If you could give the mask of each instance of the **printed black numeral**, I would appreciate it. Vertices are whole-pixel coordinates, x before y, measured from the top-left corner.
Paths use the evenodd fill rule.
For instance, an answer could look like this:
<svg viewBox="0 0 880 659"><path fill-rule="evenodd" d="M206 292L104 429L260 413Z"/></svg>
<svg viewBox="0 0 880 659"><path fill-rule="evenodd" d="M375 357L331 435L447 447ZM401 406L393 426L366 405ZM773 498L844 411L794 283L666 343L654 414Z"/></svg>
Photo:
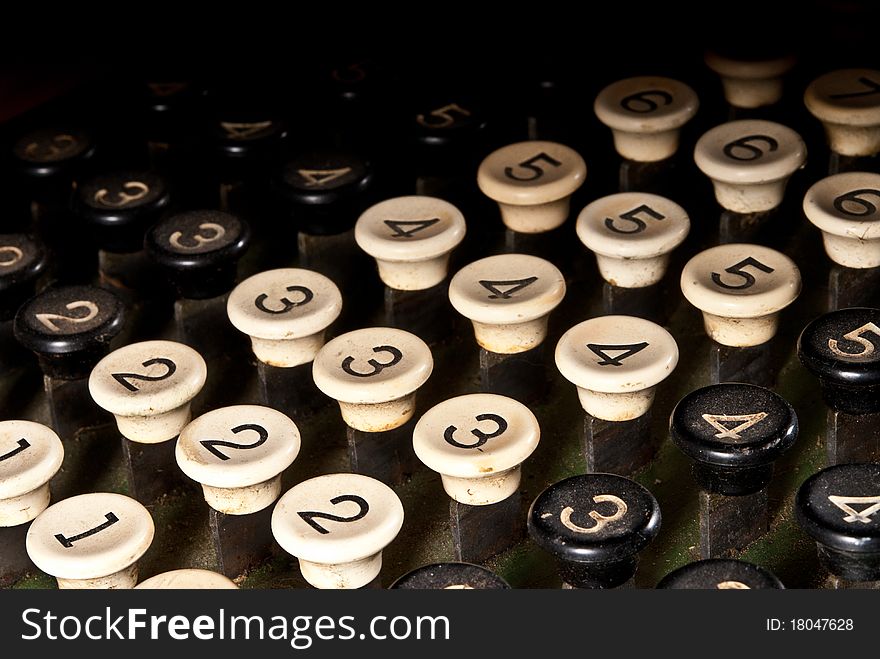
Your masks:
<svg viewBox="0 0 880 659"><path fill-rule="evenodd" d="M660 221L666 217L659 213L648 206L643 204L631 210L619 215L620 219L629 221L635 224L635 228L631 229L622 229L614 225L614 219L610 218L605 218L605 225L608 229L617 233L628 234L638 233L644 231L647 227L646 222L635 216L642 212L652 219Z"/></svg>
<svg viewBox="0 0 880 659"><path fill-rule="evenodd" d="M153 358L143 362L141 366L148 367L156 364L160 364L166 367L166 372L160 375L150 375L134 373L115 373L111 374L122 386L133 392L140 390L128 380L155 381L162 381L172 376L176 371L176 365L172 360L165 358Z"/></svg>
<svg viewBox="0 0 880 659"><path fill-rule="evenodd" d="M642 114L652 112L659 108L659 104L650 97L658 97L663 101L663 105L668 105L672 103L673 99L672 95L665 91L661 90L647 90L641 92L635 93L625 97L620 101L620 105L625 109L629 111Z"/></svg>
<svg viewBox="0 0 880 659"><path fill-rule="evenodd" d="M229 460L229 456L220 451L217 447L224 447L239 450L253 449L265 443L269 436L268 431L262 426L255 424L243 424L230 429L235 434L249 430L256 432L259 437L256 441L250 444L239 444L231 441L214 439L199 441L205 448L221 460Z"/></svg>
<svg viewBox="0 0 880 659"><path fill-rule="evenodd" d="M17 448L14 449L0 456L0 462L10 458L22 452L31 446L29 442L24 438L20 438L17 443Z"/></svg>
<svg viewBox="0 0 880 659"><path fill-rule="evenodd" d="M492 293L487 297L490 299L510 299L513 294L522 290L537 281L539 277L526 277L528 278L513 280L479 280L478 283ZM500 286L510 286L510 288L503 291L498 288Z"/></svg>
<svg viewBox="0 0 880 659"><path fill-rule="evenodd" d="M597 364L601 366L623 366L622 361L634 355L650 345L646 342L632 344L595 344L591 343L585 346L602 359ZM606 351L623 351L619 355L612 357Z"/></svg>
<svg viewBox="0 0 880 659"><path fill-rule="evenodd" d="M266 313L273 314L283 314L295 308L309 303L314 297L313 291L303 286L292 285L285 288L285 290L292 293L298 293L303 296L303 300L294 301L285 296L278 301L283 305L280 309L270 308L265 305L268 295L264 293L257 296L254 302L255 306L260 310Z"/></svg>
<svg viewBox="0 0 880 659"><path fill-rule="evenodd" d="M727 144L723 147L723 153L730 158L741 161L752 161L762 157L766 152L751 142L762 142L766 144L768 152L773 152L777 150L779 146L778 141L772 137L764 135L748 135L733 141ZM739 152L734 150L739 148Z"/></svg>
<svg viewBox="0 0 880 659"><path fill-rule="evenodd" d="M341 365L342 369L347 373L353 376L360 377L371 377L376 375L386 368L393 366L401 361L403 357L402 351L392 346L377 346L371 350L376 353L385 352L392 356L391 361L382 363L375 359L369 359L367 363L373 367L372 371L365 373L353 370L351 366L355 358L351 356L347 356L343 361Z"/></svg>
<svg viewBox="0 0 880 659"><path fill-rule="evenodd" d="M425 220L413 220L409 221L399 220L385 220L384 223L394 232L391 237L396 238L400 237L405 238L411 238L415 234L439 222L441 218L433 218Z"/></svg>
<svg viewBox="0 0 880 659"><path fill-rule="evenodd" d="M69 538L66 537L62 534L55 534L55 538L66 548L72 548L74 542L81 540L85 538L96 534L111 526L119 521L118 517L111 511L105 515L106 521L100 525Z"/></svg>
<svg viewBox="0 0 880 659"><path fill-rule="evenodd" d="M356 503L359 507L359 511L353 516L345 517L334 515L329 513L312 511L306 511L297 513L303 520L318 532L322 534L327 534L331 532L323 527L314 520L318 519L322 519L330 521L346 523L353 522L364 518L369 511L369 505L367 501L358 495L341 495L329 500L331 504L336 505L345 502L351 502Z"/></svg>
<svg viewBox="0 0 880 659"><path fill-rule="evenodd" d="M862 217L872 215L877 212L877 207L872 203L862 198L858 195L872 195L880 198L880 190L867 189L859 189L848 192L835 198L833 205L835 209L844 214L856 217ZM847 209L846 204L854 204L861 207L861 212Z"/></svg>
<svg viewBox="0 0 880 659"><path fill-rule="evenodd" d="M462 444L455 440L454 435L458 428L453 425L448 426L444 433L444 438L447 443L458 448L468 449L474 448L482 452L481 446L485 444L489 439L496 437L504 433L508 427L508 422L502 417L496 414L487 413L474 416L477 421L492 421L498 426L492 433L486 433L479 429L475 428L470 431L477 438L477 442L470 444Z"/></svg>
<svg viewBox="0 0 880 659"><path fill-rule="evenodd" d="M750 273L743 271L744 267L751 266L766 273L773 273L774 269L765 265L752 257L747 257L736 264L725 269L726 272L743 278L743 283L738 285L730 285L723 282L720 274L715 272L711 273L712 280L716 285L733 290L740 290L748 288L754 285L756 281L755 277Z"/></svg>
<svg viewBox="0 0 880 659"><path fill-rule="evenodd" d="M880 93L880 84L877 83L869 78L863 76L858 78L858 81L870 89L864 91L835 94L829 96L830 99L842 99L859 97L872 95Z"/></svg>
<svg viewBox="0 0 880 659"><path fill-rule="evenodd" d="M531 175L527 177L522 177L515 175L513 167L506 167L504 171L506 177L521 182L530 182L536 180L544 175L545 171L540 166L535 163L542 160L549 165L553 167L560 167L563 163L542 152L518 164L517 166L530 171Z"/></svg>

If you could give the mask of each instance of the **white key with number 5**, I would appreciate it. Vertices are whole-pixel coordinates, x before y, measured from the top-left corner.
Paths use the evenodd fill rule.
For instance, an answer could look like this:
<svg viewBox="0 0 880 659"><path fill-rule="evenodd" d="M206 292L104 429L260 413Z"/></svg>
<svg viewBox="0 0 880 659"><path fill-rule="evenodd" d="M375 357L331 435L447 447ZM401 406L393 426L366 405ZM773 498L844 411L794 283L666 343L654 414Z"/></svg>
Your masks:
<svg viewBox="0 0 880 659"><path fill-rule="evenodd" d="M590 203L579 214L576 226L577 235L585 246L595 253L600 274L611 285L626 288L640 288L660 282L666 271L671 252L684 241L690 231L690 221L687 213L681 206L662 196L639 192L628 192L605 196Z"/></svg>
<svg viewBox="0 0 880 659"><path fill-rule="evenodd" d="M508 229L522 233L540 233L550 231L562 225L569 215L571 195L584 184L587 173L587 167L582 157L571 148L558 143L543 141L529 141L512 144L501 148L488 155L480 165L477 176L477 183L481 191L488 197L498 202L503 222Z"/></svg>
<svg viewBox="0 0 880 659"><path fill-rule="evenodd" d="M756 346L767 342L775 335L779 322L779 312L796 300L801 288L801 276L797 265L787 256L775 250L763 246L750 244L728 244L711 248L696 255L685 265L680 280L682 292L688 301L702 311L705 329L710 338L722 345L737 347Z"/></svg>

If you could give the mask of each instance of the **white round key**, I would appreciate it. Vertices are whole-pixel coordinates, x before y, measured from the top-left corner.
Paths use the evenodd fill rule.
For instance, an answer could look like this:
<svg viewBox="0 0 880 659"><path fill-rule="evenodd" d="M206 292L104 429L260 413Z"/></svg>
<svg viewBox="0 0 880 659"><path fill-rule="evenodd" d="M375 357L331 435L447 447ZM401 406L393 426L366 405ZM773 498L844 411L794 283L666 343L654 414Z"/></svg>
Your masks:
<svg viewBox="0 0 880 659"><path fill-rule="evenodd" d="M830 146L833 151L848 156L872 156L880 152L880 71L868 69L844 69L825 74L814 80L807 88L804 95L804 101L809 112L823 123Z"/></svg>
<svg viewBox="0 0 880 659"><path fill-rule="evenodd" d="M712 180L717 201L723 208L740 213L750 213L770 210L781 203L788 180L793 173L804 165L806 160L806 146L800 136L790 128L777 123L761 120L743 120L725 123L710 130L700 137L695 147L694 156L698 168Z"/></svg>
<svg viewBox="0 0 880 659"><path fill-rule="evenodd" d="M100 407L114 414L120 433L129 440L147 444L163 442L175 438L191 418L190 405L192 400L201 390L205 383L207 375L206 363L198 352L184 344L170 341L146 341L128 345L111 352L94 367L89 378L89 390L93 399Z"/></svg>
<svg viewBox="0 0 880 659"><path fill-rule="evenodd" d="M376 259L380 278L390 288L400 290L421 290L433 287L443 281L447 275L449 257L452 251L464 239L466 228L464 216L455 206L441 199L425 196L403 196L383 201L367 209L359 218L355 227L355 238L361 249Z"/></svg>
<svg viewBox="0 0 880 659"><path fill-rule="evenodd" d="M796 64L793 56L785 56L771 59L750 61L730 58L714 52L708 52L704 58L708 67L720 76L726 100L730 105L740 108L752 109L775 104L783 97L783 76Z"/></svg>
<svg viewBox="0 0 880 659"><path fill-rule="evenodd" d="M44 425L24 420L0 421L0 527L11 527L29 522L46 509L50 500L49 482L61 467L64 456L63 445L56 433Z"/></svg>
<svg viewBox="0 0 880 659"><path fill-rule="evenodd" d="M366 432L380 432L396 428L407 422L414 414L416 392L428 379L433 369L433 358L429 347L418 336L399 329L381 327L356 330L342 335L327 343L316 356L313 366L313 379L319 390L339 402L342 417L348 426Z"/></svg>
<svg viewBox="0 0 880 659"><path fill-rule="evenodd" d="M178 465L185 474L202 485L205 500L214 509L230 515L243 515L259 511L271 505L281 493L281 476L283 471L292 464L300 449L300 433L294 422L281 412L271 408L253 405L236 405L217 409L202 415L187 425L180 434L175 451Z"/></svg>
<svg viewBox="0 0 880 659"><path fill-rule="evenodd" d="M415 426L413 433L413 447L418 458L431 469L439 473L445 490L454 501L470 505L486 505L502 501L516 492L521 480L521 464L536 450L540 437L540 428L536 417L525 405L508 397L492 394L469 394L443 401L424 414Z"/></svg>
<svg viewBox="0 0 880 659"><path fill-rule="evenodd" d="M519 254L505 254L485 258L465 266L452 278L449 288L449 298L452 305L458 312L472 321L476 339L479 345L488 351L503 354L512 354L527 351L541 344L546 337L549 313L561 303L566 291L565 279L561 272L550 262L534 256Z"/></svg>
<svg viewBox="0 0 880 659"><path fill-rule="evenodd" d="M332 280L316 272L302 269L286 268L261 272L246 279L233 289L227 301L227 313L232 326L250 336L255 356L264 363L278 367L293 367L311 362L324 343L325 330L337 319L342 309L342 295Z"/></svg>
<svg viewBox="0 0 880 659"><path fill-rule="evenodd" d="M571 196L585 181L587 170L584 160L576 151L564 145L546 141L526 141L505 146L488 155L482 162L478 170L477 183L482 192L499 204L502 220L507 228L520 233L540 233L550 231L562 225L568 217Z"/></svg>
<svg viewBox="0 0 880 659"><path fill-rule="evenodd" d="M699 104L698 96L688 85L673 79L662 77L646 76L623 79L605 87L598 95L594 103L594 111L599 120L612 130L616 150L624 158L635 161L646 162L658 161L671 157L678 150L680 129L696 114Z"/></svg>
<svg viewBox="0 0 880 659"><path fill-rule="evenodd" d="M743 347L759 345L768 341L775 335L779 320L779 312L797 298L801 288L801 277L797 265L784 254L763 246L748 244L726 244L706 250L693 257L684 267L681 277L682 292L689 302L702 311L706 332L716 342L726 346Z"/></svg>
<svg viewBox="0 0 880 659"><path fill-rule="evenodd" d="M65 499L49 507L33 521L27 533L26 544L28 555L38 568L56 578L59 588L110 589L133 588L137 582L137 561L149 548L154 536L154 523L147 509L134 499L114 493L90 493Z"/></svg>
<svg viewBox="0 0 880 659"><path fill-rule="evenodd" d="M679 351L676 341L669 332L659 325L641 318L626 316L602 316L582 322L568 330L560 339L556 348L555 359L558 370L568 380L577 386L579 399L584 410L594 417L611 421L623 421L638 418L650 409L657 385L672 373L678 361Z"/></svg>
<svg viewBox="0 0 880 659"><path fill-rule="evenodd" d="M804 212L809 221L821 230L826 252L832 261L848 268L871 268L880 266L880 213L877 208L880 203L880 175L866 172L850 172L827 177L814 184L806 193L803 204Z"/></svg>
<svg viewBox="0 0 880 659"><path fill-rule="evenodd" d="M191 590L196 589L238 589L237 585L228 577L212 571L201 569L179 569L156 575L139 583L135 588L144 590L163 589Z"/></svg>
<svg viewBox="0 0 880 659"><path fill-rule="evenodd" d="M283 495L274 509L271 524L274 537L284 550L298 558L303 577L313 586L324 589L355 589L370 583L380 572L382 564L382 550L396 538L404 522L404 511L401 501L391 488L377 480L358 474L339 473L316 477L298 484Z"/></svg>
<svg viewBox="0 0 880 659"><path fill-rule="evenodd" d="M596 255L598 267L603 279L612 285L625 288L637 288L651 285L660 281L667 269L670 253L686 239L690 228L690 220L685 210L673 201L657 195L637 192L627 192L607 196L590 203L578 216L576 230L581 242Z"/></svg>

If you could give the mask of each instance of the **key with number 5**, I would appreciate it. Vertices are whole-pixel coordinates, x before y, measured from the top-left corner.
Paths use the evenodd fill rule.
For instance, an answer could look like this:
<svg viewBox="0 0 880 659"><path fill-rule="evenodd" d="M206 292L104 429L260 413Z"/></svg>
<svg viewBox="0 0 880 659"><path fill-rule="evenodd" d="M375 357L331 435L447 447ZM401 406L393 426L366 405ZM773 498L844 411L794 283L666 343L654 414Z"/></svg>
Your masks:
<svg viewBox="0 0 880 659"><path fill-rule="evenodd" d="M684 297L702 312L705 330L714 343L710 349L710 377L713 382L738 381L772 387L778 367L775 363L780 353L770 342L776 334L781 311L795 301L801 289L801 276L797 265L784 254L763 246L748 244L729 244L708 249L691 258L682 271L680 282Z"/></svg>
<svg viewBox="0 0 880 659"><path fill-rule="evenodd" d="M828 409L825 435L827 462L831 464L880 460L880 310L872 308L850 308L832 312L815 319L804 328L798 340L798 355L801 362L819 381Z"/></svg>

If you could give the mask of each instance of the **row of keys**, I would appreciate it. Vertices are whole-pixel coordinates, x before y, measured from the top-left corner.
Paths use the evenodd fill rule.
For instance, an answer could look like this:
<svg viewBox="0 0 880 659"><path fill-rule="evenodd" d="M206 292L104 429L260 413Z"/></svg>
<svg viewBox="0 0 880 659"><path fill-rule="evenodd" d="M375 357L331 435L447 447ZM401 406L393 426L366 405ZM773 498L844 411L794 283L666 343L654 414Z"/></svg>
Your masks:
<svg viewBox="0 0 880 659"><path fill-rule="evenodd" d="M270 364L287 367L314 361L314 381L323 392L341 402L348 424L369 431L376 427L395 427L404 422L387 409L389 418L354 420L371 412L366 406L398 401L403 408L412 411L407 399L429 378L432 363L428 346L410 333L392 328L366 329L343 335L324 345L323 335L341 308L341 295L329 279L310 271L287 269L261 273L237 286L226 304L231 322L251 336L256 355ZM800 288L799 270L785 255L757 245L725 245L702 252L686 265L681 276L685 296L703 311L709 336L723 345L745 346L763 344L775 334L778 312L794 300ZM450 299L454 307L473 322L477 342L488 351L501 354L522 353L543 342L549 313L560 303L565 291L564 277L548 261L525 255L502 255L480 260L462 269L450 282ZM124 434L136 441L162 441L175 436L187 414L179 408L196 395L206 381L205 361L191 348L170 342L146 342L119 349L93 369L90 381L91 396L119 419L140 418L149 410L156 417L157 429L125 426ZM585 321L563 336L557 349L557 364L565 376L581 388L611 394L647 390L672 371L678 356L675 342L666 331L647 320L611 316ZM15 325L19 340L46 360L58 361L65 355L78 363L105 347L121 323L121 303L110 293L96 288L71 287L48 290L22 307ZM613 379L605 366L621 367ZM591 364L598 354L600 367ZM167 421L169 430L157 428Z"/></svg>
<svg viewBox="0 0 880 659"><path fill-rule="evenodd" d="M660 160L669 157L677 147L677 132L697 111L699 103L694 90L679 81L658 77L640 77L621 80L603 89L595 100L594 110L599 119L614 132L616 147L625 158L640 161ZM805 92L804 101L809 111L826 124L834 150L847 155L856 150L863 155L876 152L864 135L878 126L876 88L880 73L865 69L846 69L825 74L812 82ZM773 104L779 100L781 92L780 77L794 64L789 57L762 63L743 63L712 55L706 62L723 77L727 99L736 107L754 108ZM33 134L21 139L13 149L23 168L48 177L67 160L91 158L94 150L85 136L73 130L62 134ZM220 146L216 151L232 160L252 156L265 156L272 151L271 145L283 142L288 134L286 126L264 110L262 120L218 121L215 128ZM479 119L477 108L460 101L413 115L413 125L423 133L425 143L440 142L453 131L479 133L485 122ZM164 105L172 94L184 89L166 90Z"/></svg>
<svg viewBox="0 0 880 659"><path fill-rule="evenodd" d="M733 121L709 130L697 143L694 156L699 167L714 181L720 204L737 212L759 212L778 206L787 178L805 163L806 149L799 135L784 126L764 120ZM504 221L513 230L528 233L547 231L561 224L567 215L567 200L586 178L586 164L575 151L551 142L534 141L509 145L489 155L479 168L478 183L483 192L501 204ZM697 103L693 91L679 82L658 78L637 78L618 82L602 92L596 102L598 113L618 131L618 143L626 143L626 157L638 161L668 158L677 147L677 129L693 116ZM144 231L170 203L169 188L162 178L148 172L101 175L77 186L75 210L99 234L104 248L114 252L138 249ZM340 196L349 197L366 188L371 179L367 164L339 155L325 154L312 160L296 157L285 165L283 178L289 188L285 194L298 204L316 208L334 204ZM868 90L838 95L820 79L814 83L821 91L808 92L808 98L836 98L840 115L828 116L831 127L863 120L856 116L865 104L873 108L871 75L877 72L855 70L838 72L838 78L867 81ZM46 135L42 133L22 137L15 150L21 158L43 164L79 155L83 150L76 137L68 134ZM661 148L659 156L642 157L628 152L637 147L656 151L649 136L674 143L672 148ZM212 227L202 238L211 241L218 239ZM637 132L624 141L625 128Z"/></svg>
<svg viewBox="0 0 880 659"><path fill-rule="evenodd" d="M404 522L404 508L395 493L384 484L359 474L331 474L304 481L280 497L272 515L272 530L281 547L298 558L305 580L318 588L357 588L371 583L381 571L381 551L396 538ZM656 536L660 526L660 509L650 492L630 479L610 474L591 474L571 477L549 487L533 501L527 520L532 540L558 558L563 581L575 587L616 587L628 581L636 569L636 554ZM149 549L155 529L151 515L141 504L123 495L101 493L75 496L40 511L27 534L28 553L40 568L56 577L60 587L89 588L133 587L137 580L136 561ZM797 494L796 509L799 523L818 544L821 562L833 573L852 580L876 580L880 569L876 490L879 473L877 464L831 466L806 480ZM24 434L39 447L40 432ZM3 429L6 438L12 429L7 422Z"/></svg>
<svg viewBox="0 0 880 659"><path fill-rule="evenodd" d="M645 193L623 193L597 199L582 210L577 221L577 235L596 255L601 275L613 285L626 288L650 286L663 277L670 252L686 238L690 224L686 211L669 199ZM401 290L424 290L444 281L450 253L464 238L465 224L462 214L448 202L428 197L404 197L388 200L369 209L357 223L355 237L363 249L377 259L380 276L390 288ZM210 297L228 288L234 279L236 261L247 245L247 226L230 214L204 211L174 215L154 227L147 235L147 246L157 262L168 267L183 297L192 298ZM828 254L836 262L851 268L876 267L880 252L874 234L876 207L870 196L880 194L880 174L848 173L826 178L811 187L804 198L805 215L822 230ZM8 256L0 265L0 274L12 309L45 269L45 253L33 239L18 234L3 236L1 250Z"/></svg>

